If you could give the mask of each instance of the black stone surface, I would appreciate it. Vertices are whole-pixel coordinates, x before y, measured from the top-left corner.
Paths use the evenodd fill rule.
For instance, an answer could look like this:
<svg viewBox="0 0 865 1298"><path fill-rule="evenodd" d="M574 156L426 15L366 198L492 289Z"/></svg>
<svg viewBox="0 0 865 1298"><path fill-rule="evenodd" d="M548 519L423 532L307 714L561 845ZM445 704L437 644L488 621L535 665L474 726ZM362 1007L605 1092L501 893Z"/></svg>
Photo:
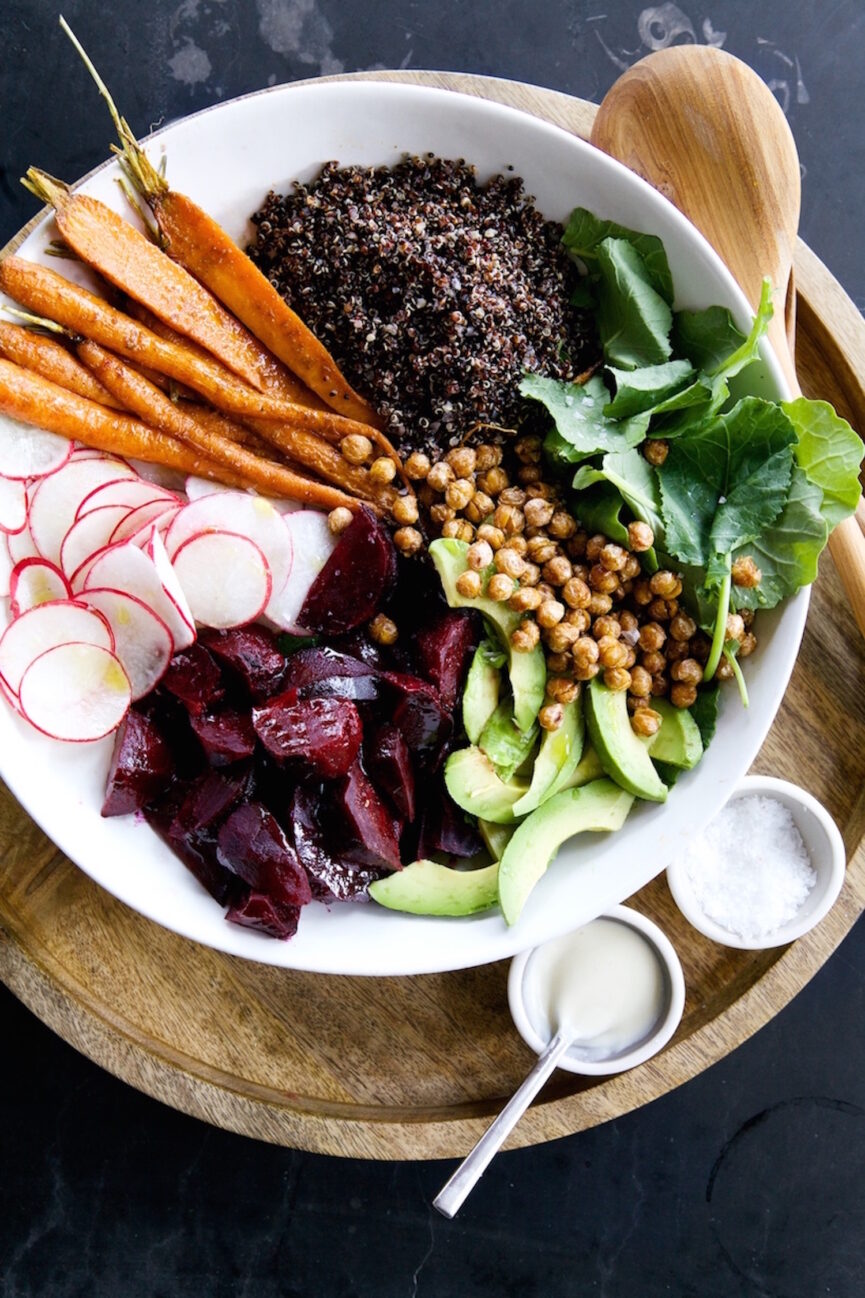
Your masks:
<svg viewBox="0 0 865 1298"><path fill-rule="evenodd" d="M429 1206L451 1164L375 1164L325 1158L267 1147L180 1116L107 1076L54 1037L8 993L0 989L0 1169L0 1293L5 1298L508 1298L819 1298L861 1298L865 1286L865 933L861 924L795 1002L733 1055L674 1094L602 1128L544 1146L499 1156L456 1221L443 1220ZM774 84L796 135L804 170L803 235L861 307L865 307L865 136L861 116L865 8L856 0L817 5L798 0L649 7L617 0L601 5L569 0L379 1L343 0L117 0L109 6L74 0L64 12L118 96L136 132L262 85L325 73L380 67L445 68L523 79L597 100L625 66L667 39L719 40ZM105 113L56 25L56 9L46 0L4 0L0 87L0 244L36 210L17 180L30 162L71 180L103 159L109 135Z"/></svg>

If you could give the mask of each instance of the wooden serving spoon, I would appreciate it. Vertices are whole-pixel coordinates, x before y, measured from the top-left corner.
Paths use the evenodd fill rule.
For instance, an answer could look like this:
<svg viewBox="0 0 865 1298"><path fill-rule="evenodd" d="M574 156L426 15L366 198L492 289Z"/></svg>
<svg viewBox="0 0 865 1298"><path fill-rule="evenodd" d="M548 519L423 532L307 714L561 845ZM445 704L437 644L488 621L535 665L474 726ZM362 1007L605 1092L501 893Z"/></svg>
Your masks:
<svg viewBox="0 0 865 1298"><path fill-rule="evenodd" d="M655 52L632 67L617 80L598 107L590 142L640 175L674 203L704 235L726 263L754 309L759 301L762 278L770 277L777 301L785 301L785 313L776 312L767 335L795 398L800 394L793 355L795 318L792 270L800 208L800 174L797 150L786 119L773 94L750 66L712 46L684 45ZM861 632L865 637L865 539L853 516L834 528L828 544Z"/></svg>

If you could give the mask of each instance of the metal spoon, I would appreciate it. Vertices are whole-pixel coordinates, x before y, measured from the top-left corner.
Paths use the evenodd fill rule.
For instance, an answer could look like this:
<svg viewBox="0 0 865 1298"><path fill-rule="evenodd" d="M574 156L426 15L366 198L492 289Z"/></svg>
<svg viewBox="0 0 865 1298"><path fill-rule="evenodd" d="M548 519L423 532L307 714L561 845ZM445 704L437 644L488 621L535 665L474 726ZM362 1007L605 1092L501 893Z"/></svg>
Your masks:
<svg viewBox="0 0 865 1298"><path fill-rule="evenodd" d="M738 59L712 46L686 45L657 51L635 65L618 79L599 106L590 141L635 171L672 201L707 238L731 270L753 307L757 305L763 276L769 276L786 312L775 314L768 336L794 397L800 395L793 356L794 304L792 269L800 207L800 169L794 140L777 100L755 72ZM860 630L865 637L865 540L854 518L848 518L831 532L829 546Z"/></svg>
<svg viewBox="0 0 865 1298"><path fill-rule="evenodd" d="M577 1029L570 1025L565 1025L552 1038L539 1057L537 1063L499 1114L456 1170L433 1201L433 1205L444 1217L453 1218L507 1137L513 1129L578 1034Z"/></svg>

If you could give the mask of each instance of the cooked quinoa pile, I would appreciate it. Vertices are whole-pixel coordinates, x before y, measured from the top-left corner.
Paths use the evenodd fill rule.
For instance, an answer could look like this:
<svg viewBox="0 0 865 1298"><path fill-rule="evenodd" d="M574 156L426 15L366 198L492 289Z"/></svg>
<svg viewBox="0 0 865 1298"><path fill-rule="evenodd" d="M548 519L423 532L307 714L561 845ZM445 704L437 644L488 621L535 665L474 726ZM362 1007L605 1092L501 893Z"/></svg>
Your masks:
<svg viewBox="0 0 865 1298"><path fill-rule="evenodd" d="M397 167L361 168L328 163L310 185L297 185L285 198L272 193L253 218L258 233L249 255L331 352L350 380L387 418L387 431L403 454L415 450L438 451L457 444L478 424L515 427L519 413L518 377L527 370L562 379L573 378L594 361L597 352L589 313L570 304L580 276L561 244L561 226L543 219L518 178L498 175L482 186L466 162L408 156Z"/></svg>

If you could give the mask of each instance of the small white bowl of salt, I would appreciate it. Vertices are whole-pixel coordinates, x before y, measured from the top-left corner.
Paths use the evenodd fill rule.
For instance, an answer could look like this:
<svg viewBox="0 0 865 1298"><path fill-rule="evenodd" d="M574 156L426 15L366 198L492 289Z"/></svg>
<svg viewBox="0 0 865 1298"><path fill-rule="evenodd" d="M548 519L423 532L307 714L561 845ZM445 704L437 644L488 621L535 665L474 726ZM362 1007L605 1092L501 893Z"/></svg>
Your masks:
<svg viewBox="0 0 865 1298"><path fill-rule="evenodd" d="M811 794L791 783L775 778L755 775L744 777L723 809L692 842L687 856L667 868L667 880L676 904L694 928L721 945L747 950L765 949L786 944L809 932L828 912L839 895L845 877L846 859L842 837L832 817Z"/></svg>

